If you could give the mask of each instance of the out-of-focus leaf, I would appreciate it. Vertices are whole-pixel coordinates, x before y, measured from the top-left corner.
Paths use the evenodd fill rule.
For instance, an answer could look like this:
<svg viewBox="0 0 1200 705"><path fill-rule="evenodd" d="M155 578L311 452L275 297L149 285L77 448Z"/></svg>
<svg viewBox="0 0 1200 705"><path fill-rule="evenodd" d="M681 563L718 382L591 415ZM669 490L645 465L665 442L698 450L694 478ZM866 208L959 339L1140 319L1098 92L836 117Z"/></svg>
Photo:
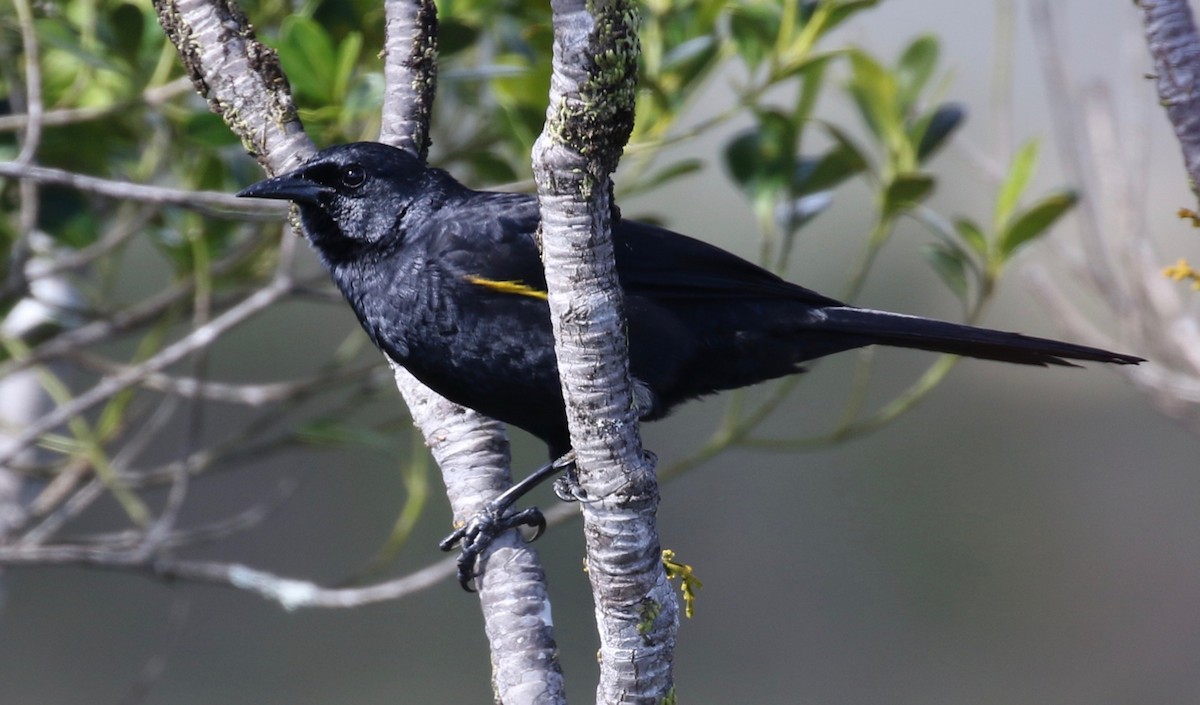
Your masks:
<svg viewBox="0 0 1200 705"><path fill-rule="evenodd" d="M38 40L43 46L52 47L68 54L86 65L118 73L123 73L123 67L109 58L84 49L80 43L80 39L76 32L61 19L53 18L35 20L35 26ZM51 61L51 57L46 56L45 61Z"/></svg>
<svg viewBox="0 0 1200 705"><path fill-rule="evenodd" d="M662 62L662 71L665 72L678 70L682 66L698 58L708 56L716 47L716 41L712 35L702 35L688 40L672 48L665 53Z"/></svg>
<svg viewBox="0 0 1200 705"><path fill-rule="evenodd" d="M334 73L337 67L333 42L325 29L311 19L296 14L284 19L281 28L281 37L278 49L280 60L293 88L306 97L315 101L327 104L333 100Z"/></svg>
<svg viewBox="0 0 1200 705"><path fill-rule="evenodd" d="M931 265L940 278L960 300L966 301L968 294L968 281L969 259L965 252L942 243L928 245L922 248L921 254Z"/></svg>
<svg viewBox="0 0 1200 705"><path fill-rule="evenodd" d="M480 182L490 184L511 182L517 180L518 176L509 161L501 158L488 151L474 150L468 155L467 160Z"/></svg>
<svg viewBox="0 0 1200 705"><path fill-rule="evenodd" d="M831 10L829 16L824 25L824 32L829 32L859 12L873 7L878 4L878 0L846 0L836 4Z"/></svg>
<svg viewBox="0 0 1200 705"><path fill-rule="evenodd" d="M479 35L478 29L464 22L451 18L439 19L438 30L438 52L440 58L447 58L472 46L476 41Z"/></svg>
<svg viewBox="0 0 1200 705"><path fill-rule="evenodd" d="M798 75L801 79L801 91L796 110L796 119L802 124L809 120L819 96L825 84L825 70L835 53L829 52L810 55L809 59L800 63L795 69L791 69L789 75Z"/></svg>
<svg viewBox="0 0 1200 705"><path fill-rule="evenodd" d="M986 238L982 231L976 223L968 218L961 217L954 220L954 228L959 237L975 252L980 255L985 255L988 249Z"/></svg>
<svg viewBox="0 0 1200 705"><path fill-rule="evenodd" d="M937 63L939 48L937 39L931 35L923 35L912 42L901 55L897 65L896 74L900 91L899 96L901 106L906 109L913 105L920 94L927 84Z"/></svg>
<svg viewBox="0 0 1200 705"><path fill-rule="evenodd" d="M931 176L921 173L911 173L897 176L888 186L884 194L883 213L890 217L908 210L922 201L932 192L935 182Z"/></svg>
<svg viewBox="0 0 1200 705"><path fill-rule="evenodd" d="M1001 252L1006 258L1016 252L1020 247L1045 233L1052 225L1078 202L1077 192L1067 190L1050 195L1040 200L1028 209L1015 216L1010 226L1002 233L1000 241Z"/></svg>
<svg viewBox="0 0 1200 705"><path fill-rule="evenodd" d="M782 203L777 214L777 218L780 231L784 233L793 233L829 208L834 203L833 191L826 190L813 193Z"/></svg>
<svg viewBox="0 0 1200 705"><path fill-rule="evenodd" d="M129 3L122 3L112 8L108 15L108 23L112 36L112 48L135 72L138 67L139 59L145 25L145 16L140 9Z"/></svg>
<svg viewBox="0 0 1200 705"><path fill-rule="evenodd" d="M774 42L779 26L778 8L767 5L737 5L732 11L730 17L730 30L738 53L751 70L755 69L764 59Z"/></svg>
<svg viewBox="0 0 1200 705"><path fill-rule="evenodd" d="M902 116L897 109L897 87L894 75L871 56L859 50L852 50L850 54L852 70L852 78L848 87L866 125L878 139L886 144L897 131L903 130Z"/></svg>
<svg viewBox="0 0 1200 705"><path fill-rule="evenodd" d="M917 152L918 160L922 163L941 147L966 119L966 109L964 105L956 103L943 104L919 123L921 131L918 142Z"/></svg>
<svg viewBox="0 0 1200 705"><path fill-rule="evenodd" d="M725 151L726 163L734 180L741 188L757 198L776 192L789 184L794 175L796 136L795 127L786 115L767 110L758 115L759 126L743 132L728 144Z"/></svg>
<svg viewBox="0 0 1200 705"><path fill-rule="evenodd" d="M339 102L343 101L349 89L361 51L363 39L361 34L357 32L349 32L337 47L337 65L335 69L335 79L332 89L332 96Z"/></svg>
<svg viewBox="0 0 1200 705"><path fill-rule="evenodd" d="M1014 157L997 198L994 216L994 226L997 233L1006 230L1010 219L1022 194L1025 190L1036 166L1039 150L1039 142L1035 139L1025 143Z"/></svg>
<svg viewBox="0 0 1200 705"><path fill-rule="evenodd" d="M207 148L217 148L235 144L239 141L220 116L209 112L196 112L188 115L184 121L183 134L188 139Z"/></svg>
<svg viewBox="0 0 1200 705"><path fill-rule="evenodd" d="M817 158L804 158L798 161L792 185L794 194L799 195L818 192L830 189L866 170L869 164L865 156L849 136L834 126L826 125L827 132L835 138L835 144Z"/></svg>

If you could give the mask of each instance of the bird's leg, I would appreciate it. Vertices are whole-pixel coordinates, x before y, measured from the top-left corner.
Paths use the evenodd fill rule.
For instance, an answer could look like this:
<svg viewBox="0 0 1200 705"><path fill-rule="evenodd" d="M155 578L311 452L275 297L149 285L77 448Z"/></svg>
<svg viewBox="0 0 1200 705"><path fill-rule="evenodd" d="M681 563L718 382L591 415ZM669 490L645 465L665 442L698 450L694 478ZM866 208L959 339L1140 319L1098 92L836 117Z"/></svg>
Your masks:
<svg viewBox="0 0 1200 705"><path fill-rule="evenodd" d="M461 543L457 574L460 585L468 592L474 592L471 583L477 575L475 569L479 557L503 531L524 526L534 527L535 531L529 542L535 541L546 529L546 520L538 508L530 508L516 512L511 512L512 507L518 500L544 481L566 469L573 473L576 454L572 451L541 467L484 505L482 509L438 544L442 551L449 551Z"/></svg>

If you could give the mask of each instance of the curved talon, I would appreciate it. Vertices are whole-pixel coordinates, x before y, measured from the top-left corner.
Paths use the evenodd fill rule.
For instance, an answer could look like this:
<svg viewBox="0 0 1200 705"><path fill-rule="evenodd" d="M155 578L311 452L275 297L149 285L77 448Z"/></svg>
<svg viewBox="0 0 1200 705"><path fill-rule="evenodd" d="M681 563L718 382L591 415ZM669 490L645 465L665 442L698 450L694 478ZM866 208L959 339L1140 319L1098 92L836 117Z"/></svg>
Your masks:
<svg viewBox="0 0 1200 705"><path fill-rule="evenodd" d="M455 545L461 544L460 555L457 562L457 577L461 587L468 592L476 592L471 583L478 575L475 570L479 558L503 531L524 526L532 527L535 531L533 536L526 542L532 542L542 535L546 528L546 521L543 514L534 506L506 516L500 513L508 507L499 507L490 503L439 543L439 548L444 551L451 551Z"/></svg>

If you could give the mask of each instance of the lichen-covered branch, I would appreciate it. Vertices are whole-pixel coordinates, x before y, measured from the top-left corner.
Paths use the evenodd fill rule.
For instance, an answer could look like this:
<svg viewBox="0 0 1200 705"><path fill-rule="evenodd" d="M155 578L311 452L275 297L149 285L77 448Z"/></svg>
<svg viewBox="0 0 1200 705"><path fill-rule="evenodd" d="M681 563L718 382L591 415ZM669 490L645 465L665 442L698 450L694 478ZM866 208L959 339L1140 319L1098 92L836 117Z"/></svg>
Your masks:
<svg viewBox="0 0 1200 705"><path fill-rule="evenodd" d="M553 73L545 128L534 147L533 159L542 217L543 253L559 368L582 490L588 498L583 504L589 578L593 588L600 639L598 703L662 703L673 695L671 667L677 622L677 605L663 572L655 519L658 497L653 467L641 450L627 351L621 293L616 276L611 233L615 213L610 177L632 127L638 52L637 19L631 3L620 1L555 0Z"/></svg>
<svg viewBox="0 0 1200 705"><path fill-rule="evenodd" d="M177 49L183 63L197 90L270 174L275 174L296 167L313 152L313 147L298 118L288 83L274 51L260 42L242 11L229 0L153 0L161 26Z"/></svg>
<svg viewBox="0 0 1200 705"><path fill-rule="evenodd" d="M437 81L437 16L434 0L384 0L386 14L384 55L385 96L380 141L407 150L423 159L427 157L430 144L429 128Z"/></svg>

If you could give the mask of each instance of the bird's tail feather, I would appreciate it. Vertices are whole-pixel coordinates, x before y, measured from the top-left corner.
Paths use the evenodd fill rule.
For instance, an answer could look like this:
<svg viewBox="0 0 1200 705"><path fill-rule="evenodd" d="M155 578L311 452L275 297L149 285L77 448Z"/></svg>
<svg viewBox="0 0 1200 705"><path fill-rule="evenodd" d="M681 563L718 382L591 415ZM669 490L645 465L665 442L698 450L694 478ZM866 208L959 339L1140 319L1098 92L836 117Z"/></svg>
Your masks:
<svg viewBox="0 0 1200 705"><path fill-rule="evenodd" d="M1075 366L1072 360L1125 364L1136 364L1143 359L1096 348L1047 339L900 314L850 307L828 307L821 310L827 317L819 326L822 331L842 332L883 345L924 350L1020 364L1044 366L1052 365Z"/></svg>

